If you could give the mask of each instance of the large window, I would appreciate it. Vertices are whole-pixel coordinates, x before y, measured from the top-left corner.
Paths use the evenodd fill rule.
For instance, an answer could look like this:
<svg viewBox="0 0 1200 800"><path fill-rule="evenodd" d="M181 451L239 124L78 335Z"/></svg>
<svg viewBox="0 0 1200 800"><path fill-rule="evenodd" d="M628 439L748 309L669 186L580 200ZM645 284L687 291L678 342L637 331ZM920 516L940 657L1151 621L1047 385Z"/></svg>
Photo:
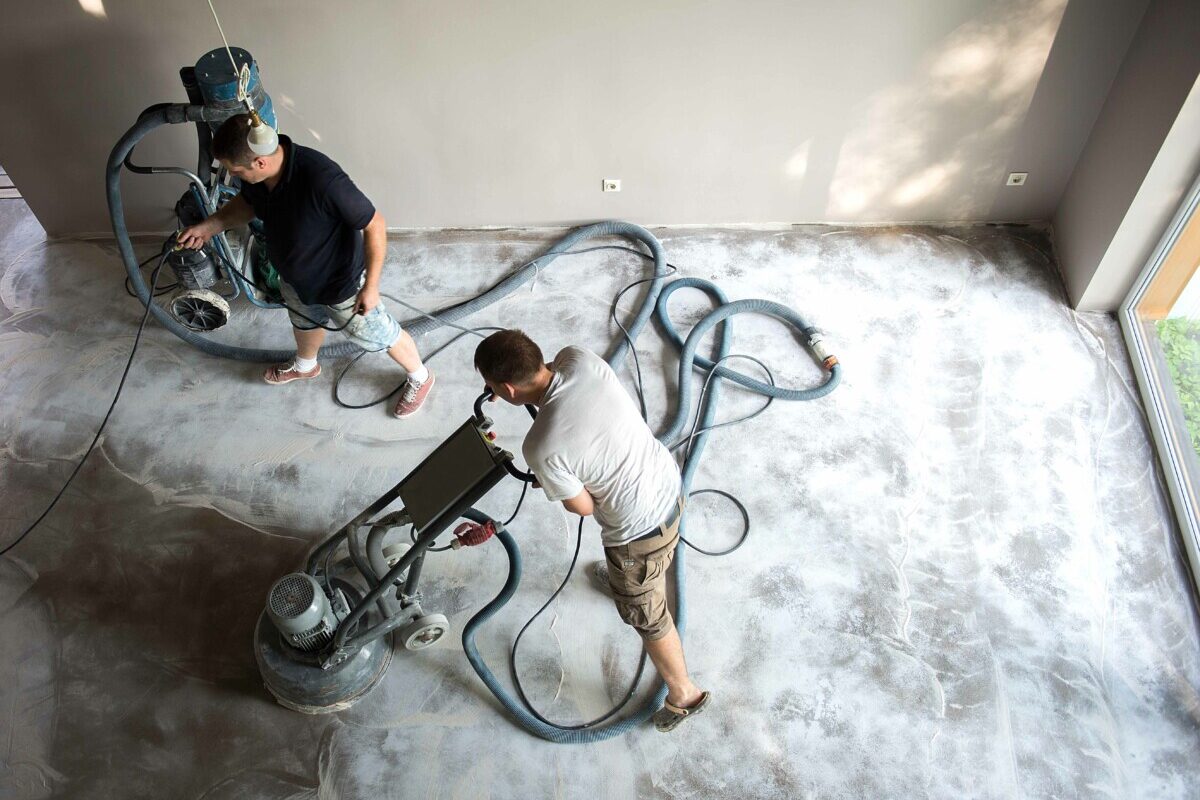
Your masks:
<svg viewBox="0 0 1200 800"><path fill-rule="evenodd" d="M1127 340L1153 434L1191 563L1193 577L1200 575L1200 273L1200 181L1196 182L1120 311L1120 321Z"/></svg>

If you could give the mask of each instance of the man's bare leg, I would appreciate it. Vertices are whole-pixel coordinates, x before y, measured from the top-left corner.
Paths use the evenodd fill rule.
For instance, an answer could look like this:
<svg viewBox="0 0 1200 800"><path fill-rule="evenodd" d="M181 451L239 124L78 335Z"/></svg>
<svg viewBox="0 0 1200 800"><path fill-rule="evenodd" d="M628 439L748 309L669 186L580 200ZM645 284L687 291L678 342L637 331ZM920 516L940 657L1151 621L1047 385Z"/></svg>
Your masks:
<svg viewBox="0 0 1200 800"><path fill-rule="evenodd" d="M681 640L673 623L666 635L656 640L644 640L645 648L660 675L668 687L667 701L678 708L689 708L701 699L702 692L691 680L688 675Z"/></svg>
<svg viewBox="0 0 1200 800"><path fill-rule="evenodd" d="M320 348L325 336L326 331L320 327L309 330L303 330L293 327L293 332L297 347L297 357L308 360L316 359Z"/></svg>
<svg viewBox="0 0 1200 800"><path fill-rule="evenodd" d="M387 352L390 357L410 374L419 371L423 365L416 344L412 338L406 331L402 331L400 336Z"/></svg>

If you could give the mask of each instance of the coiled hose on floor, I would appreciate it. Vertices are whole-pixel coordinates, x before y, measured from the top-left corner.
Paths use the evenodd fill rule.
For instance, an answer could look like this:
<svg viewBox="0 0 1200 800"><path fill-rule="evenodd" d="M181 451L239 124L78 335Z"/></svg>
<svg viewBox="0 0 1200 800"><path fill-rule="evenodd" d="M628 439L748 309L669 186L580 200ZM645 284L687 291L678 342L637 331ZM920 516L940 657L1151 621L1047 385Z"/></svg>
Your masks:
<svg viewBox="0 0 1200 800"><path fill-rule="evenodd" d="M808 389L790 389L765 383L724 366L715 367L716 375L766 397L789 400L812 400L830 393L840 381L840 366L821 350L817 333L794 310L767 300L728 301L715 283L695 278L677 279L663 287L668 271L660 243L648 230L629 223L610 221L575 229L539 257L472 300L400 323L415 338L445 324L460 320L492 304L535 279L538 272L581 241L602 236L622 236L645 245L655 262L646 295L632 323L611 349L606 360L615 369L621 366L641 331L655 313L667 337L680 350L679 396L673 420L658 439L671 447L691 418L691 371L708 372L729 355L732 316L743 313L765 314L778 318L801 333L816 358L829 372L824 384ZM120 187L121 170L135 147L146 135L161 125L219 121L231 113L199 105L160 104L147 108L113 148L106 169L106 193L115 237L134 292L160 323L178 337L209 355L258 362L284 362L292 357L293 351L250 348L218 342L189 330L155 303L138 267L126 225ZM620 735L645 722L664 701L667 691L664 684L643 708L620 720L600 727L580 729L555 726L537 719L500 684L480 655L474 641L477 631L511 599L521 580L521 556L515 540L501 525L497 534L511 563L508 579L499 594L469 621L461 638L469 661L485 684L528 732L556 743L579 743L597 741ZM681 288L696 288L707 293L716 307L697 324L684 341L673 326L667 309L670 296ZM715 381L701 400L693 439L681 471L684 494L688 491L717 413L720 381ZM675 623L682 638L687 626L683 538L675 553L676 608ZM322 346L319 357L332 358L357 354L362 349L352 342L344 341ZM713 326L719 326L711 359L696 353L701 339ZM472 508L465 516L475 522L488 522L488 516ZM685 532L686 514L680 523L681 538Z"/></svg>
<svg viewBox="0 0 1200 800"><path fill-rule="evenodd" d="M127 159L141 140L156 128L170 124L219 121L233 112L198 105L178 104L156 104L144 110L135 123L120 139L111 151L106 170L106 193L114 235L131 284L138 298L165 328L206 354L239 360L267 363L286 362L294 356L294 351L243 347L219 342L188 329L164 309L154 303L138 266L126 224L120 186L121 173ZM650 283L649 297L655 297L667 272L661 247L653 235L639 227L619 222L603 222L572 231L541 256L473 299L438 311L428 317L418 317L401 321L401 325L414 339L444 324L456 322L496 302L535 278L539 271L579 241L603 235L623 235L641 242L649 248L655 262L654 278ZM350 340L324 345L319 352L319 358L334 358L358 354L362 349ZM630 329L631 339L645 325L653 311L653 302L643 305ZM608 357L611 363L623 362L628 342L620 340Z"/></svg>
<svg viewBox="0 0 1200 800"><path fill-rule="evenodd" d="M833 391L841 379L841 366L821 349L816 331L798 313L787 307L764 299L729 302L719 288L707 280L692 278L676 279L662 288L662 249L656 239L645 229L623 222L607 222L578 229L552 247L546 256L562 253L584 239L602 235L622 235L647 244L655 258L654 279L628 333L613 348L607 360L614 369L620 366L651 314L655 314L668 338L680 351L678 402L671 423L657 438L669 447L677 440L691 418L692 370L706 373L729 354L732 331L730 317L744 313L764 314L777 318L801 333L816 358L829 373L822 385L807 389L791 389L768 384L723 366L716 366L716 376L767 397L795 401L818 399ZM502 685L481 656L474 640L479 629L511 599L520 583L522 563L519 547L509 532L499 525L497 534L510 562L509 576L498 595L467 622L462 635L464 651L479 677L522 727L538 737L557 743L584 743L604 740L627 732L647 721L666 698L667 686L661 685L650 702L631 715L601 727L582 729L556 726L537 718ZM695 435L681 470L683 491L686 496L717 414L720 381L715 381L700 403ZM696 288L708 294L715 307L682 339L669 318L668 299L682 288ZM685 548L681 539L674 556L676 595L675 624L682 638L686 628ZM712 360L696 353L702 337L715 326L719 326ZM492 292L511 284L515 288L531 279L534 267L528 267L495 287ZM477 523L486 523L491 517L473 508L463 516ZM686 511L680 522L680 536L685 535Z"/></svg>

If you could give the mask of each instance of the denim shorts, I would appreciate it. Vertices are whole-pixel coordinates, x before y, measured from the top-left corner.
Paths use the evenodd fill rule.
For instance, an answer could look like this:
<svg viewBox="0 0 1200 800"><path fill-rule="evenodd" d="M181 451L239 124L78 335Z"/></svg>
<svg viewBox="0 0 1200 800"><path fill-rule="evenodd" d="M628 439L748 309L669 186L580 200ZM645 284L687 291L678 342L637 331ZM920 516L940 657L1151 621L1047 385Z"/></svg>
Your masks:
<svg viewBox="0 0 1200 800"><path fill-rule="evenodd" d="M313 304L304 304L290 285L281 278L280 288L283 299L288 308L289 318L293 327L299 330L313 330L320 327L305 317L324 325L332 323L332 327L344 327L342 332L354 340L365 350L375 352L389 349L398 339L402 331L400 324L386 309L382 301L366 315L355 315L354 310L357 300L357 292L347 299L331 305Z"/></svg>

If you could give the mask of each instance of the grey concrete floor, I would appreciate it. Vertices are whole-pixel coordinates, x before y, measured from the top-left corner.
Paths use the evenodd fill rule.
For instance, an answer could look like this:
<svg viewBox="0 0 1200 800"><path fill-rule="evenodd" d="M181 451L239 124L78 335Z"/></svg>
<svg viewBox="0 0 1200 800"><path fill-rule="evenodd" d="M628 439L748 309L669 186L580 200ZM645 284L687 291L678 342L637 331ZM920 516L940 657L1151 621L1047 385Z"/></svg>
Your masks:
<svg viewBox="0 0 1200 800"><path fill-rule="evenodd" d="M383 683L350 712L305 718L275 705L257 677L250 632L273 578L296 567L309 547L392 485L465 417L479 386L463 341L433 361L440 382L427 410L403 423L381 410L342 411L330 399L335 365L314 383L266 387L259 366L207 358L152 323L104 440L47 522L0 563L0 797L337 798L384 797L789 798L1183 798L1200 796L1200 643L1187 580L1117 326L1108 315L1074 313L1065 305L1045 232L1014 227L943 228L657 229L681 273L715 279L732 298L764 297L790 304L826 331L845 366L844 384L823 401L775 405L749 424L715 434L695 485L737 493L754 518L748 545L723 559L688 554L689 663L698 681L715 694L712 709L669 736L646 729L591 747L552 745L526 735L504 715L464 659L456 633L503 583L505 560L495 544L432 557L426 568L426 608L449 615L456 635L422 654L399 651ZM47 241L21 201L0 201L0 541L8 542L44 508L92 437L129 351L140 307L121 292L122 269L110 242ZM566 722L595 714L620 692L635 666L639 643L581 573L529 635L520 670L542 710ZM604 352L616 333L606 314L612 293L644 270L633 256L603 251L558 261L529 288L472 318L475 323L523 327L551 352L574 342ZM393 236L384 288L429 309L476 294L562 233L542 231L423 232ZM561 509L533 496L513 527L527 559L522 590L479 641L497 673L507 679L507 648L519 626L560 581L574 546L574 525ZM734 348L766 359L782 384L811 385L820 374L779 323L739 317ZM639 341L656 428L666 416L677 363L655 330ZM239 304L222 340L285 346L290 336L284 315ZM706 495L689 512L690 536L712 548L731 543L741 528L731 506ZM400 378L383 357L371 357L346 383L349 396L364 399ZM503 443L515 449L527 422L516 409L496 411ZM514 506L518 487L503 483L480 506L499 516ZM723 416L748 412L761 400L729 389ZM682 295L675 317L685 329L704 303ZM587 527L583 559L600 556L595 527ZM419 343L426 350L450 337L436 332Z"/></svg>

